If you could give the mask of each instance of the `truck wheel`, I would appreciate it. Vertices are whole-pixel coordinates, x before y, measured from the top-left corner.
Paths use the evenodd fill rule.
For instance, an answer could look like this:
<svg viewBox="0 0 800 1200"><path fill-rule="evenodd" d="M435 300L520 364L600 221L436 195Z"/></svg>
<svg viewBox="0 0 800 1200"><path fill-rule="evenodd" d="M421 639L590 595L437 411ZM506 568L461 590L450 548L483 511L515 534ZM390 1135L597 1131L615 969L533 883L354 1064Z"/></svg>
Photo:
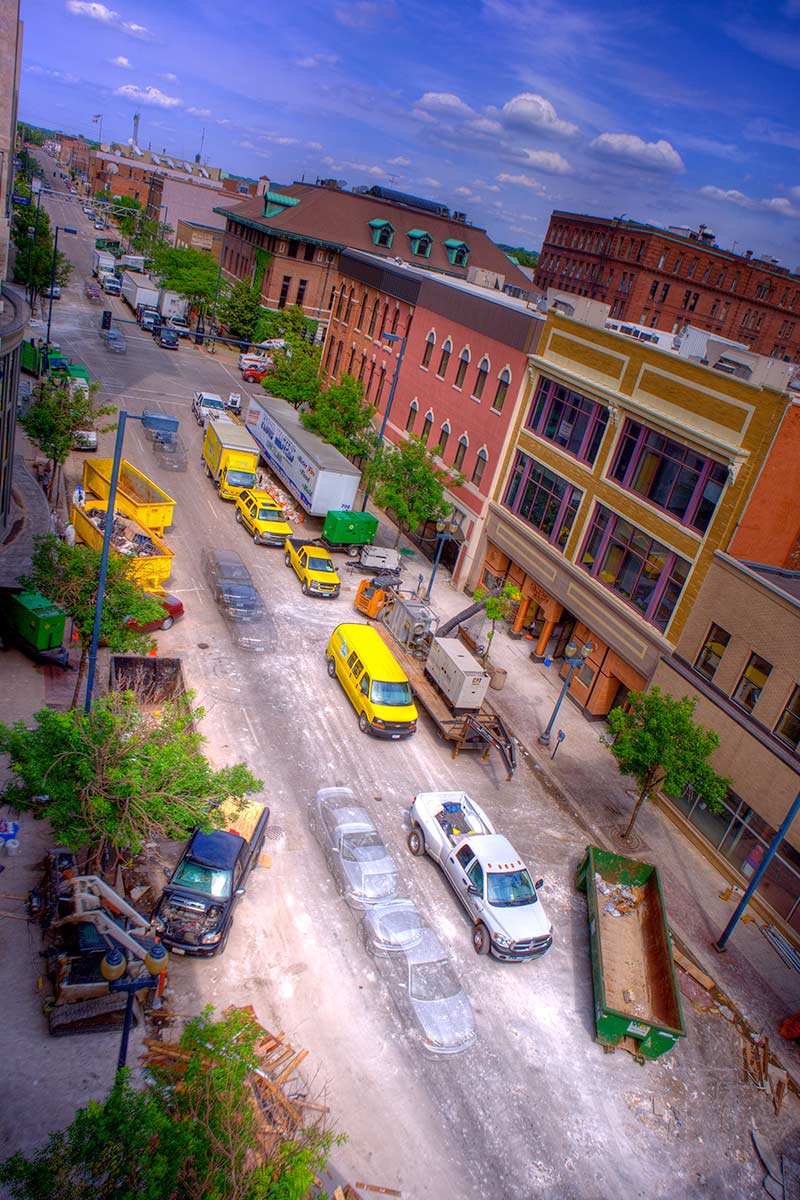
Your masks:
<svg viewBox="0 0 800 1200"><path fill-rule="evenodd" d="M359 728L362 733L366 734L369 729L369 722L366 713L362 712L359 717Z"/></svg>
<svg viewBox="0 0 800 1200"><path fill-rule="evenodd" d="M407 845L412 855L418 857L423 856L425 852L425 839L423 831L415 826L409 833L407 837Z"/></svg>
<svg viewBox="0 0 800 1200"><path fill-rule="evenodd" d="M165 617L160 626L160 629L163 631L169 630L174 624L174 618L169 615Z"/></svg>
<svg viewBox="0 0 800 1200"><path fill-rule="evenodd" d="M290 552L286 552L284 556L284 560L286 568L291 567L291 557L289 553Z"/></svg>
<svg viewBox="0 0 800 1200"><path fill-rule="evenodd" d="M477 954L482 955L489 955L491 946L490 939L487 929L482 923L478 923L473 929L472 938L473 947Z"/></svg>
<svg viewBox="0 0 800 1200"><path fill-rule="evenodd" d="M205 467L205 471L208 478L212 478L212 473L208 465L206 463Z"/></svg>
<svg viewBox="0 0 800 1200"><path fill-rule="evenodd" d="M358 544L348 546L346 553L349 558L356 558L359 556L361 548Z"/></svg>
<svg viewBox="0 0 800 1200"><path fill-rule="evenodd" d="M335 660L332 656L328 658L327 667L328 673L331 678L336 678L336 665Z"/></svg>
<svg viewBox="0 0 800 1200"><path fill-rule="evenodd" d="M253 540L256 545L260 544L260 536L257 530L253 530Z"/></svg>
<svg viewBox="0 0 800 1200"><path fill-rule="evenodd" d="M242 524L242 516L241 511L237 509L235 513L235 518L237 522L237 523Z"/></svg>
<svg viewBox="0 0 800 1200"><path fill-rule="evenodd" d="M308 586L306 581L304 580L301 585L301 590L303 595L306 596L308 593Z"/></svg>

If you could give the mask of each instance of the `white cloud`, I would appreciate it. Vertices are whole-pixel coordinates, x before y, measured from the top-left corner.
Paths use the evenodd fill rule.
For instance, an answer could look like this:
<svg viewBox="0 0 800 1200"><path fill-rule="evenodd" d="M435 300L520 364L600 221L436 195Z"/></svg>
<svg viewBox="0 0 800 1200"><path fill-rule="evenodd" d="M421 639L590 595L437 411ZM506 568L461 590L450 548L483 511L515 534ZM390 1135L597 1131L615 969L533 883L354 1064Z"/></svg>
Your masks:
<svg viewBox="0 0 800 1200"><path fill-rule="evenodd" d="M437 113L463 119L475 115L474 110L456 95L451 93L443 93L427 92L416 102L417 106L430 113Z"/></svg>
<svg viewBox="0 0 800 1200"><path fill-rule="evenodd" d="M304 69L312 69L326 65L335 65L339 60L338 56L334 54L316 53L295 60L294 66Z"/></svg>
<svg viewBox="0 0 800 1200"><path fill-rule="evenodd" d="M772 212L791 219L800 219L800 206L794 204L792 200L787 197L767 197L761 198L748 196L737 189L724 189L711 185L705 185L699 189L701 195L709 199L727 203L751 211L763 211ZM800 188L792 188L789 193L795 198L800 199Z"/></svg>
<svg viewBox="0 0 800 1200"><path fill-rule="evenodd" d="M142 87L130 84L122 86L115 90L115 95L143 105L165 108L175 108L182 106L182 102L179 98L168 96L153 86Z"/></svg>
<svg viewBox="0 0 800 1200"><path fill-rule="evenodd" d="M177 77L174 73L170 72L166 72L158 76L165 81L170 82L177 82Z"/></svg>
<svg viewBox="0 0 800 1200"><path fill-rule="evenodd" d="M152 35L147 28L136 23L123 20L119 13L94 0L66 0L66 10L72 15L85 17L117 29L131 36L144 40L150 40Z"/></svg>
<svg viewBox="0 0 800 1200"><path fill-rule="evenodd" d="M207 118L212 115L211 110L206 108L201 108L190 106L185 109L187 114L201 118Z"/></svg>
<svg viewBox="0 0 800 1200"><path fill-rule="evenodd" d="M469 200L476 197L477 193L472 189L466 186L461 186L454 189L454 194Z"/></svg>
<svg viewBox="0 0 800 1200"><path fill-rule="evenodd" d="M40 66L37 64L31 64L22 68L27 73L51 79L64 84L76 84L80 82L79 77L68 73Z"/></svg>
<svg viewBox="0 0 800 1200"><path fill-rule="evenodd" d="M652 170L667 172L681 172L685 169L681 157L671 144L663 139L649 143L635 135L628 134L602 133L590 143L590 149L600 156Z"/></svg>
<svg viewBox="0 0 800 1200"><path fill-rule="evenodd" d="M335 17L338 22L348 28L361 30L374 27L383 20L393 22L397 16L396 7L393 2L384 0L356 0L348 5L341 5L335 9Z"/></svg>
<svg viewBox="0 0 800 1200"><path fill-rule="evenodd" d="M123 56L118 56L111 60L110 59L111 64L126 70L133 69L129 59Z"/></svg>
<svg viewBox="0 0 800 1200"><path fill-rule="evenodd" d="M543 186L535 179L525 174L513 174L501 173L496 178L498 183L502 183L520 186L535 192L537 195L544 196L546 192Z"/></svg>
<svg viewBox="0 0 800 1200"><path fill-rule="evenodd" d="M558 117L556 110L550 101L536 93L521 93L513 98L504 105L499 115L503 123L510 128L535 129L558 137L571 138L576 136L579 131L576 125Z"/></svg>
<svg viewBox="0 0 800 1200"><path fill-rule="evenodd" d="M400 167L410 166L411 160L401 155L399 155L387 160L388 165Z"/></svg>
<svg viewBox="0 0 800 1200"><path fill-rule="evenodd" d="M493 119L485 117L478 117L467 122L467 127L472 131L476 133L493 137L498 137L503 133L502 125L497 121Z"/></svg>
<svg viewBox="0 0 800 1200"><path fill-rule="evenodd" d="M315 152L319 152L323 149L323 145L321 143L314 141L306 143L307 150L308 149Z"/></svg>
<svg viewBox="0 0 800 1200"><path fill-rule="evenodd" d="M523 149L517 157L521 162L550 174L559 175L573 174L573 167L560 153L540 150Z"/></svg>
<svg viewBox="0 0 800 1200"><path fill-rule="evenodd" d="M338 171L347 170L373 176L380 178L386 178L388 174L384 168L375 164L369 164L346 160L337 160L330 156L326 156L321 161L330 168Z"/></svg>
<svg viewBox="0 0 800 1200"><path fill-rule="evenodd" d="M432 177L421 177L416 182L420 185L434 189L438 189L442 187L442 182Z"/></svg>

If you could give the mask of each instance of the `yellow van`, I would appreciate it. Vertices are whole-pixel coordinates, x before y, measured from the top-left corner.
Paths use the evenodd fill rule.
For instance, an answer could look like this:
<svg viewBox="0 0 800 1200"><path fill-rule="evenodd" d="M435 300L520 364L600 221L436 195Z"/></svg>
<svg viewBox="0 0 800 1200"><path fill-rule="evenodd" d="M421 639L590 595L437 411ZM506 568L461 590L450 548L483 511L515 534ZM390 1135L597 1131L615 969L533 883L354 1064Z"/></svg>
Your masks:
<svg viewBox="0 0 800 1200"><path fill-rule="evenodd" d="M366 624L341 624L332 632L326 651L328 672L331 678L338 678L359 717L359 726L362 732L393 740L409 737L416 731L417 713L408 679L376 629Z"/></svg>

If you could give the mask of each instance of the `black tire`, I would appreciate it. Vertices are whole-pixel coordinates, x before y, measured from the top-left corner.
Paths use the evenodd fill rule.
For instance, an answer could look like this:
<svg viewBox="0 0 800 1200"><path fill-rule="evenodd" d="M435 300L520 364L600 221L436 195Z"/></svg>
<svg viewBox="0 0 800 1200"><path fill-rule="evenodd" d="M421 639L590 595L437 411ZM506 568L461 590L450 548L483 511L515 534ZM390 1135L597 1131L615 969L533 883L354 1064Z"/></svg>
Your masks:
<svg viewBox="0 0 800 1200"><path fill-rule="evenodd" d="M348 547L346 553L349 558L356 558L359 556L361 548L359 545L352 545Z"/></svg>
<svg viewBox="0 0 800 1200"><path fill-rule="evenodd" d="M257 530L253 530L253 539L255 544L258 545L260 542L260 536Z"/></svg>
<svg viewBox="0 0 800 1200"><path fill-rule="evenodd" d="M365 712L362 712L359 716L359 728L362 733L367 734L369 730L369 722Z"/></svg>
<svg viewBox="0 0 800 1200"><path fill-rule="evenodd" d="M491 947L489 934L486 928L482 923L478 923L473 927L472 936L472 942L475 952L480 955L489 955Z"/></svg>
<svg viewBox="0 0 800 1200"><path fill-rule="evenodd" d="M286 552L284 556L284 562L286 567L289 568L291 567L291 557L289 553L290 552Z"/></svg>
<svg viewBox="0 0 800 1200"><path fill-rule="evenodd" d="M327 665L327 669L328 673L331 678L336 678L336 665L335 660L332 656L328 658Z"/></svg>
<svg viewBox="0 0 800 1200"><path fill-rule="evenodd" d="M308 595L308 586L306 581L304 580L301 585L301 591L304 596Z"/></svg>
<svg viewBox="0 0 800 1200"><path fill-rule="evenodd" d="M242 524L242 515L240 510L236 508L235 517L237 523Z"/></svg>
<svg viewBox="0 0 800 1200"><path fill-rule="evenodd" d="M210 478L212 477L212 473L208 465L209 464L205 464L205 469L207 477Z"/></svg>
<svg viewBox="0 0 800 1200"><path fill-rule="evenodd" d="M425 853L425 839L423 831L418 827L414 827L407 836L407 842L408 848L412 855L416 857L422 857Z"/></svg>
<svg viewBox="0 0 800 1200"><path fill-rule="evenodd" d="M160 626L160 629L163 631L169 630L174 624L174 618L170 615L165 617Z"/></svg>

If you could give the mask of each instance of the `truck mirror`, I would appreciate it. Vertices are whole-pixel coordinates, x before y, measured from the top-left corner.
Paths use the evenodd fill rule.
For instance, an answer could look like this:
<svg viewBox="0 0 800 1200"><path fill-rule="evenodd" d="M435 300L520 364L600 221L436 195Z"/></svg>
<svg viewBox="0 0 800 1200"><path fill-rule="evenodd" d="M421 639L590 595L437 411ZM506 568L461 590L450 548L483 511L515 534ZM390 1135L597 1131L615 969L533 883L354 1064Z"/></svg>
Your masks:
<svg viewBox="0 0 800 1200"><path fill-rule="evenodd" d="M246 889L242 887L235 889L235 896L242 896L246 894Z"/></svg>
<svg viewBox="0 0 800 1200"><path fill-rule="evenodd" d="M535 883L535 887L537 891L544 886L544 882L543 878L539 878Z"/></svg>
<svg viewBox="0 0 800 1200"><path fill-rule="evenodd" d="M470 895L480 896L481 894L480 890L475 886L469 883L467 890Z"/></svg>
<svg viewBox="0 0 800 1200"><path fill-rule="evenodd" d="M164 874L167 879L171 878L170 877L170 872L169 868L165 867L164 870Z"/></svg>

